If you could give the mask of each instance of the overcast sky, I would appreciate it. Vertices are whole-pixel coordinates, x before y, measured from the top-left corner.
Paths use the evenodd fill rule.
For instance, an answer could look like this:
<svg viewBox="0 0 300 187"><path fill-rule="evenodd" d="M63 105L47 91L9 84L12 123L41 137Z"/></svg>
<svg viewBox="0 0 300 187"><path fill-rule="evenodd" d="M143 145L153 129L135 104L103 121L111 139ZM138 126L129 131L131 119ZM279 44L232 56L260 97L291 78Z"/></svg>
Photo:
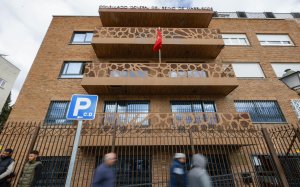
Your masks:
<svg viewBox="0 0 300 187"><path fill-rule="evenodd" d="M12 91L12 98L14 102L23 84L45 34L52 18L52 15L98 15L98 5L129 6L150 6L191 7L211 7L216 11L237 11L260 12L268 11L280 13L289 12L300 12L300 0L215 0L0 0L0 5L1 9L0 14L0 54L5 54L9 56L5 57L18 67L21 71Z"/></svg>

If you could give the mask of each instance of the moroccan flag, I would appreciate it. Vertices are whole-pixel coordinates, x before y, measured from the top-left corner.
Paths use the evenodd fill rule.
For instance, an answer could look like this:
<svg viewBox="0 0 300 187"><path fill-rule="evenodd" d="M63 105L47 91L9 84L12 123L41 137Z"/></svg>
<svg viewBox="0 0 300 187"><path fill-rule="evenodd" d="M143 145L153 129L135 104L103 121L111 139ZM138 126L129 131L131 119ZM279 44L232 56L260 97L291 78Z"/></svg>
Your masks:
<svg viewBox="0 0 300 187"><path fill-rule="evenodd" d="M157 31L157 35L155 43L153 47L153 51L157 52L158 51L162 48L162 34L160 30L158 28Z"/></svg>

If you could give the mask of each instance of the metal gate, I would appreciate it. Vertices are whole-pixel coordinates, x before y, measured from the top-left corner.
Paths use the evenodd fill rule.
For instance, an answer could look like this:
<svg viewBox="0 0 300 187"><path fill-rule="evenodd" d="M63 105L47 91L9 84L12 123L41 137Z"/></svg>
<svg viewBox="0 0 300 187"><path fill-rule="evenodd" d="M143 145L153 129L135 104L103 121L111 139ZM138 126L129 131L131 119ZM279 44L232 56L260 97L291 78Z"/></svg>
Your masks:
<svg viewBox="0 0 300 187"><path fill-rule="evenodd" d="M187 159L185 166L187 170L191 170L191 158L193 154L201 153L207 157L208 161L207 169L214 186L300 186L300 145L299 126L292 125L280 126L267 129L259 126L251 126L244 128L208 128L204 126L176 126L169 128L153 128L145 126L127 126L105 125L99 122L84 124L81 135L81 139L76 157L75 169L72 180L72 186L82 187L91 185L94 170L101 162L104 154L113 151L118 154L118 161L115 167L116 179L116 186L141 186L146 187L167 186L169 179L169 168L175 152L186 153ZM24 165L29 150L35 149L40 151L40 160L44 163L41 178L38 186L64 186L66 178L75 134L77 126L57 125L46 125L39 123L7 123L2 130L0 136L0 143L4 149L9 147L15 150L13 157L16 161L15 171L17 175L12 181L13 186L16 186L20 174Z"/></svg>

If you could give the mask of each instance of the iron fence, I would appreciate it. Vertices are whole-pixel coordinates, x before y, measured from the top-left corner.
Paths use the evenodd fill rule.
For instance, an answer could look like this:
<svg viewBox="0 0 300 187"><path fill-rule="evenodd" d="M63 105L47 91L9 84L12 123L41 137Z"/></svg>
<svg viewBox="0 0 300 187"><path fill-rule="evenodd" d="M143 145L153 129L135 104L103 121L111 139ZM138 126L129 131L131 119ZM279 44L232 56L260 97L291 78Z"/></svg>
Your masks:
<svg viewBox="0 0 300 187"><path fill-rule="evenodd" d="M113 124L108 125L100 122L85 122L82 132L78 151L76 157L75 168L72 180L72 186L90 186L95 168L101 163L104 154L113 151L118 154L118 161L115 167L116 185L121 187L130 186L156 187L168 185L170 164L176 152L186 153L187 158L185 166L188 171L192 168L191 159L193 154L201 153L207 157L208 161L207 170L214 186L299 186L300 166L299 125L280 126L267 129L257 126L233 126L229 128L196 128L192 125L166 127L132 126L128 128L123 128L127 125L117 126ZM12 185L16 186L28 153L32 148L40 151L40 159L43 163L42 175L37 186L64 186L66 178L76 130L76 125L54 125L38 123L17 123L9 122L4 127L0 135L0 142L4 149L8 147L15 149L13 157L16 161L15 172L16 176L12 181Z"/></svg>

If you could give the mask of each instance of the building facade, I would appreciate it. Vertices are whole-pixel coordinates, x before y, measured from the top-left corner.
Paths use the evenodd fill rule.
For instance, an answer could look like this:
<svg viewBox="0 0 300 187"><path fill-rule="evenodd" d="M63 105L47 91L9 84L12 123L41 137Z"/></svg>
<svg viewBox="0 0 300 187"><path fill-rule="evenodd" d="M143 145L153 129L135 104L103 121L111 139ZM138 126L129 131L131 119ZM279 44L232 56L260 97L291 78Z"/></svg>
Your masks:
<svg viewBox="0 0 300 187"><path fill-rule="evenodd" d="M100 162L102 154L112 150L117 152L119 156L118 185L166 186L168 179L168 166L174 152L184 152L188 155L199 152L207 155L213 182L217 185L234 186L250 185L254 186L276 184L274 174L259 173L259 169L269 163L265 144L250 138L240 137L209 137L209 130L218 130L223 132L229 129L254 129L258 126L267 127L275 127L299 122L291 103L291 99L299 99L297 93L291 90L278 79L286 69L300 70L300 25L298 20L299 14L249 13L244 12L230 13L218 13L208 9L170 9L127 9L100 7L100 16L54 16L8 121L29 121L42 122L44 126L66 128L77 123L65 119L70 97L74 94L95 94L99 96L95 126L87 124L85 134L90 129L91 136L82 136L77 161L81 166L77 165L73 185L79 185L79 181L86 181L80 186L88 186L91 181L93 169ZM71 149L54 148L56 139L49 143L46 139L44 143L40 141L35 147L40 149L41 155L50 159L47 163L53 163L49 157L59 159L60 166L67 162ZM163 36L163 46L161 50L161 64L158 53L151 51L159 28ZM199 133L205 131L207 136L188 134L187 128ZM86 176L80 172L90 173ZM257 150L250 154L251 149ZM175 131L170 133L167 129ZM194 147L190 149L191 142ZM244 156L239 155L244 152Z"/></svg>
<svg viewBox="0 0 300 187"><path fill-rule="evenodd" d="M2 110L3 107L6 101L19 74L20 70L15 66L3 57L0 54L0 109Z"/></svg>

